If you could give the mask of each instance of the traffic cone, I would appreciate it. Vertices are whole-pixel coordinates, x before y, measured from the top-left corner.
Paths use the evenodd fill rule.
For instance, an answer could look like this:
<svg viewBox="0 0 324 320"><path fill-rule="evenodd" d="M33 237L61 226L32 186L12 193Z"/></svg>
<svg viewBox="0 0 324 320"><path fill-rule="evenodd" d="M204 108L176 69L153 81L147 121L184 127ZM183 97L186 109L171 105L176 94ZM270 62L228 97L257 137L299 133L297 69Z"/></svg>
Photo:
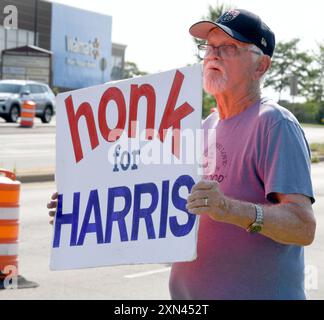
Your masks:
<svg viewBox="0 0 324 320"><path fill-rule="evenodd" d="M16 175L12 172L4 169L0 169L0 289L13 288L31 288L39 286L36 283L27 281L24 277L18 275L18 246L19 224L19 208L20 186L20 182L16 180Z"/></svg>
<svg viewBox="0 0 324 320"><path fill-rule="evenodd" d="M20 121L20 127L33 127L34 123L35 114L36 110L36 103L32 101L28 100L24 100L23 103L21 110Z"/></svg>

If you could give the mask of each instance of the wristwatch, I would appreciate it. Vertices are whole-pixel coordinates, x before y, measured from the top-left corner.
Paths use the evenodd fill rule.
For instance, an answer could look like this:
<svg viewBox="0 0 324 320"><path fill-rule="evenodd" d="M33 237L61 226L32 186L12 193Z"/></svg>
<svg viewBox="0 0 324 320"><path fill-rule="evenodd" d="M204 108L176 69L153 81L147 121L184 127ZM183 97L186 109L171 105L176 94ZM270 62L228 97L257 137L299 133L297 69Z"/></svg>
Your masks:
<svg viewBox="0 0 324 320"><path fill-rule="evenodd" d="M262 207L256 204L254 204L255 209L256 213L256 218L254 222L250 224L246 230L251 233L257 233L261 231L263 226L264 218L264 212Z"/></svg>

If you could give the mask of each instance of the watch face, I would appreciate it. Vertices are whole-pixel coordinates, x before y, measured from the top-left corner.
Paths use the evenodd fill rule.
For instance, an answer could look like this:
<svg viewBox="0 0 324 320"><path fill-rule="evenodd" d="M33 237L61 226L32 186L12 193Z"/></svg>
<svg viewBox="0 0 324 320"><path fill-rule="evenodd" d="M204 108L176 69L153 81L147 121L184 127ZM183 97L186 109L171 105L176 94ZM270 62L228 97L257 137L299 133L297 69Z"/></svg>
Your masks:
<svg viewBox="0 0 324 320"><path fill-rule="evenodd" d="M262 228L261 225L253 225L250 230L251 233L255 233L260 232Z"/></svg>

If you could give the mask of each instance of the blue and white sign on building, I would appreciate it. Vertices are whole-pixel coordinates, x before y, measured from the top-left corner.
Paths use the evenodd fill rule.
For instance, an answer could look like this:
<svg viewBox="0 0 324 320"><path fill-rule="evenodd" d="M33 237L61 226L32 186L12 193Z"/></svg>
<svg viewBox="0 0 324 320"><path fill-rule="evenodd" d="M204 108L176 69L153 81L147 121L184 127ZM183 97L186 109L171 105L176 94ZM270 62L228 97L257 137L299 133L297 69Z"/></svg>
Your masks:
<svg viewBox="0 0 324 320"><path fill-rule="evenodd" d="M52 66L53 70L53 86L69 88L80 88L97 85L106 82L110 80L111 64L111 40L112 18L109 16L74 8L56 3L53 3L52 9L51 50L54 53Z"/></svg>

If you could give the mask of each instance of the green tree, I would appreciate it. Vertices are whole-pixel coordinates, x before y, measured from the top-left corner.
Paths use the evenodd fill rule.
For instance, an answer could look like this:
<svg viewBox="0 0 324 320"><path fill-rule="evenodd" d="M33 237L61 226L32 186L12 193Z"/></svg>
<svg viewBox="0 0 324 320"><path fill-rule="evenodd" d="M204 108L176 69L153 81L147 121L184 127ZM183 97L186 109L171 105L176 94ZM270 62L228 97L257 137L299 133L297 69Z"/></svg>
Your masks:
<svg viewBox="0 0 324 320"><path fill-rule="evenodd" d="M216 21L222 14L230 9L226 4L220 3L216 2L218 3L214 6L209 5L208 7L208 11L207 15L202 17L202 20L212 21ZM203 90L203 104L202 117L204 118L208 116L211 108L217 106L217 104L213 96L209 94ZM206 42L204 41L206 40L201 40L194 38L194 42L198 45ZM196 54L198 62L201 62L201 59Z"/></svg>
<svg viewBox="0 0 324 320"><path fill-rule="evenodd" d="M202 20L211 21L216 21L222 14L230 9L227 5L221 3L220 5L217 0L217 4L214 7L210 5L208 7L208 11L207 15L203 16L202 15ZM204 41L206 40L201 40L194 38L194 42L198 45L206 42ZM199 58L197 54L197 58L198 60Z"/></svg>
<svg viewBox="0 0 324 320"><path fill-rule="evenodd" d="M310 69L309 80L306 89L306 96L308 100L315 101L319 103L323 102L324 96L324 43L318 43L318 48L313 54L313 63Z"/></svg>
<svg viewBox="0 0 324 320"><path fill-rule="evenodd" d="M318 77L318 81L320 85L320 86L317 92L318 92L318 101L323 102L324 98L324 42L318 44L318 52L315 56L315 59L319 67Z"/></svg>
<svg viewBox="0 0 324 320"><path fill-rule="evenodd" d="M125 64L123 74L123 79L134 78L132 77L147 75L147 72L143 71L140 71L136 63L128 61L126 61Z"/></svg>
<svg viewBox="0 0 324 320"><path fill-rule="evenodd" d="M299 92L303 95L307 92L310 77L312 76L309 66L312 61L312 57L307 52L301 51L298 48L299 39L295 38L287 42L278 42L272 60L272 65L266 77L264 85L266 87L271 87L278 92L278 98L280 101L283 90L290 88L290 79L292 74L297 75L298 85Z"/></svg>

